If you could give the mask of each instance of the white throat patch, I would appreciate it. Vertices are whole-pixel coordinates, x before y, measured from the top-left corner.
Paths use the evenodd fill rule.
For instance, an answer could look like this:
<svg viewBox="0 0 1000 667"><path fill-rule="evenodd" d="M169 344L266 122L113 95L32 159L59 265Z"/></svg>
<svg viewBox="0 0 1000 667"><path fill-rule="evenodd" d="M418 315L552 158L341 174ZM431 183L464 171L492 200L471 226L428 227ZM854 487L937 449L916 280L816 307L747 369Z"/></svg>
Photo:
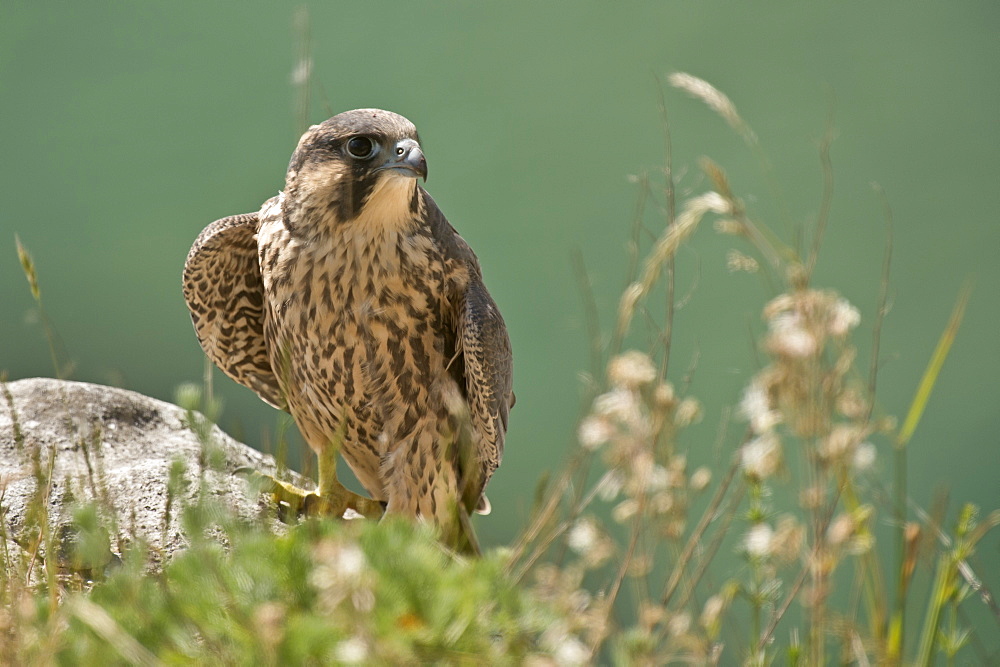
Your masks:
<svg viewBox="0 0 1000 667"><path fill-rule="evenodd" d="M413 220L414 214L410 207L416 185L416 178L390 172L382 177L375 186L356 219L356 223L365 227L380 227L396 229L406 226Z"/></svg>

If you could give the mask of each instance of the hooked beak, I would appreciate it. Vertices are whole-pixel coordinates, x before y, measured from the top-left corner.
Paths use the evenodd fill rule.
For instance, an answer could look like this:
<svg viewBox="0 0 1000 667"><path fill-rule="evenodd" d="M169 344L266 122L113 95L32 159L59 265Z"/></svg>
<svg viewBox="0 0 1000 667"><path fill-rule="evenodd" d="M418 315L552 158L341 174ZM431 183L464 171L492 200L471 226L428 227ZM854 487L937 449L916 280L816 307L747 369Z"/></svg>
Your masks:
<svg viewBox="0 0 1000 667"><path fill-rule="evenodd" d="M426 160L417 141L413 139L403 139L394 146L389 157L376 171L392 170L402 175L415 178L419 177L426 181L427 175L427 165Z"/></svg>

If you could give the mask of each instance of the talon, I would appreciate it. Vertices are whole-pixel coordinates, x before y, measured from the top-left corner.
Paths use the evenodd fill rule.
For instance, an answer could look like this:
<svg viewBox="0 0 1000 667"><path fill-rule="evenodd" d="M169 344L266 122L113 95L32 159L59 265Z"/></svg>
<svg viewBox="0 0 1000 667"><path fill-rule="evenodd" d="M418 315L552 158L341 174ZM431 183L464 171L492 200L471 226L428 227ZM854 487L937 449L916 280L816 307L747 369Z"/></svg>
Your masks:
<svg viewBox="0 0 1000 667"><path fill-rule="evenodd" d="M331 445L320 451L318 457L318 490L308 491L248 468L241 468L236 473L245 473L249 471L251 477L263 482L261 486L262 491L269 493L276 502L287 506L288 510L296 515L303 514L313 516L335 516L339 518L358 518L354 516L344 516L349 510L366 518L378 520L384 514L385 504L380 501L362 496L347 489L339 481L336 474L337 460L339 447Z"/></svg>
<svg viewBox="0 0 1000 667"><path fill-rule="evenodd" d="M243 475L261 484L261 491L271 496L275 503L287 508L288 512L293 515L322 516L335 516L346 519L345 514L349 510L366 518L379 519L384 512L384 504L379 501L364 497L350 491L337 482L321 494L314 491L309 491L249 468L241 468L235 473Z"/></svg>

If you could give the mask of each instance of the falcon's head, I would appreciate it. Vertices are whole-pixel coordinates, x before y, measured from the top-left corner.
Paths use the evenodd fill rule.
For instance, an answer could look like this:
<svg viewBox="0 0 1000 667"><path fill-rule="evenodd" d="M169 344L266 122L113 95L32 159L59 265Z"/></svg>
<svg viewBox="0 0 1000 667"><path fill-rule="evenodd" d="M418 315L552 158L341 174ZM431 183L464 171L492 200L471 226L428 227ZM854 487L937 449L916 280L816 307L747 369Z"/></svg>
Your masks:
<svg viewBox="0 0 1000 667"><path fill-rule="evenodd" d="M381 225L409 219L416 210L419 202L416 179L427 177L427 166L415 127L409 120L395 113L378 109L359 109L341 113L309 129L302 137L292 157L286 177L286 198L303 214L332 214L338 223L370 216Z"/></svg>

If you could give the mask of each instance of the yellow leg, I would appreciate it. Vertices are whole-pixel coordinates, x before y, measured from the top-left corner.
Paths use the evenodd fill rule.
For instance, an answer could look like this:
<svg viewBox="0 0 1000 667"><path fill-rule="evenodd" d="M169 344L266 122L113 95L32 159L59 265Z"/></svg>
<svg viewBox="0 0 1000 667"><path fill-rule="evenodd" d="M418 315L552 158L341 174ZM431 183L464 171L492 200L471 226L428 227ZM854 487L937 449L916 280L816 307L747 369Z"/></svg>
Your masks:
<svg viewBox="0 0 1000 667"><path fill-rule="evenodd" d="M384 512L384 505L378 501L361 496L345 488L339 481L336 474L338 447L328 446L318 456L318 471L319 487L317 492L306 497L305 513L329 514L342 517L349 508L367 518L378 519ZM309 508L312 504L316 509Z"/></svg>
<svg viewBox="0 0 1000 667"><path fill-rule="evenodd" d="M291 484L254 471L253 476L263 481L262 491L270 494L277 503L286 505L293 514L319 515L343 517L346 511L350 509L368 518L377 519L381 517L384 511L384 505L378 501L358 495L344 487L337 478L336 471L338 448L329 445L318 457L318 468L319 486L316 491L310 492Z"/></svg>

